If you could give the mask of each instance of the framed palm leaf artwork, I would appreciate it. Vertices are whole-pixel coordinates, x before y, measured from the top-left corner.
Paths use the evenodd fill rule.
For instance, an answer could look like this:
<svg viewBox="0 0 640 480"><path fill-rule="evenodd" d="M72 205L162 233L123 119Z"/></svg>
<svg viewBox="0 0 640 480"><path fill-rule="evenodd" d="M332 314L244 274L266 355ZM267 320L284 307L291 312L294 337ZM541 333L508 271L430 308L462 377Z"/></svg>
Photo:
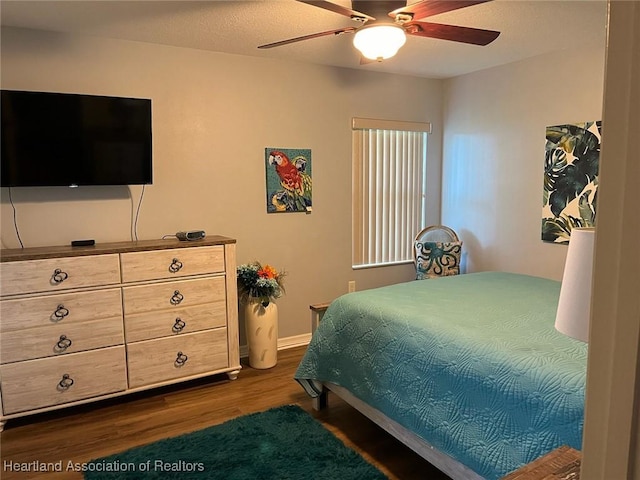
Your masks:
<svg viewBox="0 0 640 480"><path fill-rule="evenodd" d="M311 212L312 204L312 180L311 149L306 149L265 148L266 185L266 204L268 213L301 212Z"/></svg>
<svg viewBox="0 0 640 480"><path fill-rule="evenodd" d="M546 129L543 200L541 237L544 242L568 243L573 227L595 227L596 215L598 179L601 138L601 121L551 126Z"/></svg>

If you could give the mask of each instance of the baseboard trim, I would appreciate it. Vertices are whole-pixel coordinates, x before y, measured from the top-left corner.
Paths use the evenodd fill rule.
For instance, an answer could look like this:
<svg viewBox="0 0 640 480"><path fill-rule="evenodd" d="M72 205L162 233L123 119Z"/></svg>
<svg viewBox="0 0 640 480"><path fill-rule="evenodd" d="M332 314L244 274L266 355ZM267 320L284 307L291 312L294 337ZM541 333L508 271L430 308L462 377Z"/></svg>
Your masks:
<svg viewBox="0 0 640 480"><path fill-rule="evenodd" d="M279 351L297 347L304 346L308 345L311 339L311 333L300 335L289 337L279 338L277 344L277 348ZM248 346L243 344L240 348L240 358L248 358Z"/></svg>

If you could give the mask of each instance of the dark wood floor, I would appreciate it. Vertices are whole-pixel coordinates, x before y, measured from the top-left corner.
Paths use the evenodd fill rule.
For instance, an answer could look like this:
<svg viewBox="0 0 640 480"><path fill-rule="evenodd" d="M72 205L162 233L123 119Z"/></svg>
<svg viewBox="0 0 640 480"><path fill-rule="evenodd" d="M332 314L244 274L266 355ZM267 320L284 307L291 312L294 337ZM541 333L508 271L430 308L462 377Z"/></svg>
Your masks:
<svg viewBox="0 0 640 480"><path fill-rule="evenodd" d="M220 423L235 417L287 404L297 404L309 412L337 436L385 473L391 480L449 480L447 477L335 396L330 396L329 408L317 413L312 408L310 399L292 377L305 348L295 348L279 352L277 367L267 370L255 370L245 365L237 381L229 381L225 375L87 405L9 421L1 435L1 462L0 477L4 479L61 478L82 478L80 473L68 472L40 475L7 471L7 462L63 462L65 469L68 461L81 463L161 439L197 430Z"/></svg>

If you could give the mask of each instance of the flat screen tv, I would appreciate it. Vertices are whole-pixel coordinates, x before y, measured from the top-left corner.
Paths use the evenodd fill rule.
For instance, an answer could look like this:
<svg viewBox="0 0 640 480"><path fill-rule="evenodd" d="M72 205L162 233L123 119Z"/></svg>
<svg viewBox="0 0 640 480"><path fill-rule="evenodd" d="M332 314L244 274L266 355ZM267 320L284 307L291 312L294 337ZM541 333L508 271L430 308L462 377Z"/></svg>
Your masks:
<svg viewBox="0 0 640 480"><path fill-rule="evenodd" d="M1 164L0 181L2 187L120 185L152 184L152 129L151 99L127 98L74 94L1 90Z"/></svg>

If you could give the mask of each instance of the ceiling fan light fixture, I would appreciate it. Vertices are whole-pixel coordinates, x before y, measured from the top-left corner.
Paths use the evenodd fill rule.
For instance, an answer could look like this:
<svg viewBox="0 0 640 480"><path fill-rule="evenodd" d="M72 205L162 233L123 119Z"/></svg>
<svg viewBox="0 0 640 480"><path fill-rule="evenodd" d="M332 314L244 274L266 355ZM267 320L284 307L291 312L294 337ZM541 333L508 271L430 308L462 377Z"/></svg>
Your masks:
<svg viewBox="0 0 640 480"><path fill-rule="evenodd" d="M397 52L406 42L406 35L402 27L390 24L374 25L361 28L355 34L353 41L355 48L359 50L364 57L373 60L383 60L394 56Z"/></svg>

